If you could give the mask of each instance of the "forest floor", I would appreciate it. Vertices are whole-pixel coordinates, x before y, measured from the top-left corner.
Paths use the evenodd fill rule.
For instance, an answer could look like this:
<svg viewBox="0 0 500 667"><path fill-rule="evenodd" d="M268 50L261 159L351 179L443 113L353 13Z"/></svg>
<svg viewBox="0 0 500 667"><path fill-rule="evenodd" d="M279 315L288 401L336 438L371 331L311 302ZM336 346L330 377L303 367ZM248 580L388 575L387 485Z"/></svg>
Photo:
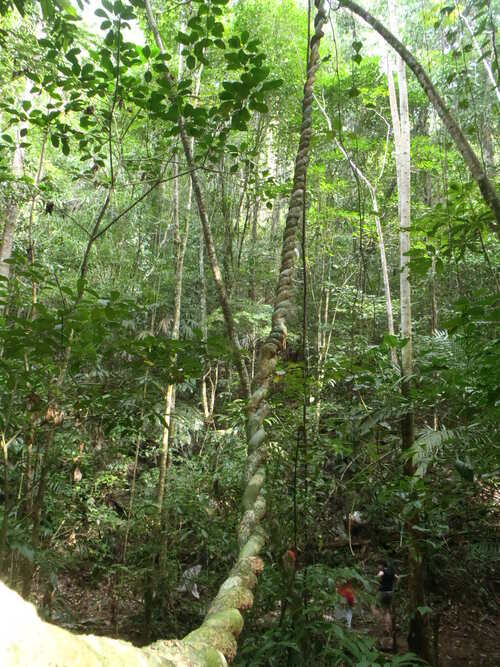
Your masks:
<svg viewBox="0 0 500 667"><path fill-rule="evenodd" d="M492 667L500 665L500 617L495 617L480 608L469 608L462 604L453 607L442 616L440 634L440 667L470 666L479 667Z"/></svg>
<svg viewBox="0 0 500 667"><path fill-rule="evenodd" d="M131 591L115 591L106 583L98 586L82 573L82 577L60 575L58 589L54 597L51 612L51 621L75 632L90 633L114 637L141 644L141 637L138 621L141 617L143 608L141 599ZM467 606L463 603L454 603L442 614L439 631L439 667L491 667L500 666L500 616L496 616L477 606ZM376 638L380 635L380 624L368 610L358 611L353 618L353 629ZM397 634L397 652L402 654L408 650L405 636L400 629ZM36 600L41 603L41 594Z"/></svg>
<svg viewBox="0 0 500 667"><path fill-rule="evenodd" d="M493 667L500 666L500 616L495 616L478 607L468 607L462 603L456 603L443 613L440 620L439 633L439 667ZM356 625L356 617L353 618L353 630L360 629L364 633L377 637L381 635L380 625L377 620L369 614L361 618ZM396 634L397 648L397 653L403 654L408 651L407 639L399 627Z"/></svg>

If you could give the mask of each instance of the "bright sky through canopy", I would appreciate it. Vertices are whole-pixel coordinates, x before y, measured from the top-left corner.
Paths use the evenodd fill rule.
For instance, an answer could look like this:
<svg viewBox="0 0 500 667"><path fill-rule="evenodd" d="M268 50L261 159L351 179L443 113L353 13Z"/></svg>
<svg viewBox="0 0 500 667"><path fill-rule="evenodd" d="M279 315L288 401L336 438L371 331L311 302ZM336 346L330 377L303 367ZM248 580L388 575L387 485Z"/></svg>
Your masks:
<svg viewBox="0 0 500 667"><path fill-rule="evenodd" d="M90 0L84 3L84 7L83 11L76 5L76 0L72 0L79 15L90 31L96 34L101 34L103 37L107 31L101 30L100 25L104 19L95 15L95 11L102 7L100 0ZM146 42L143 32L138 22L135 20L126 22L130 25L130 29L124 29L123 32L124 39L139 45L143 46Z"/></svg>

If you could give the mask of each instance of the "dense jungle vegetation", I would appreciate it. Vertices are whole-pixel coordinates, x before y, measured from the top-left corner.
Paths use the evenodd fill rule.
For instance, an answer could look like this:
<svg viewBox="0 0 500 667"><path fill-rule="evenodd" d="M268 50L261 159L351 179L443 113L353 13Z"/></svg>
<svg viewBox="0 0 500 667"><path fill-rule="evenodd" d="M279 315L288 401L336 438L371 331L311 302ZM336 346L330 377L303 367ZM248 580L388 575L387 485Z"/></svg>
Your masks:
<svg viewBox="0 0 500 667"><path fill-rule="evenodd" d="M500 275L500 137L499 0L363 0L363 7L345 0L0 0L0 576L0 663L6 667L174 665L209 666L484 665L500 664L500 476ZM376 603L382 561L396 577L389 625ZM352 626L346 625L344 584L353 589Z"/></svg>

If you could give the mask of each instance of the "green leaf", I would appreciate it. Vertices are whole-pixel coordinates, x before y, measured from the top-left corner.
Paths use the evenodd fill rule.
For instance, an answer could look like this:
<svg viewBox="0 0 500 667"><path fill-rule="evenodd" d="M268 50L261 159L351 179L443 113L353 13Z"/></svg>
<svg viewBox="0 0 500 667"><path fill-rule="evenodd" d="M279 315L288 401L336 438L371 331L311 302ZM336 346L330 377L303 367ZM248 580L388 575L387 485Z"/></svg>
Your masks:
<svg viewBox="0 0 500 667"><path fill-rule="evenodd" d="M209 61L206 57L204 53L204 49L206 45L206 41L205 39L195 44L194 48L194 52L198 60L205 65L210 65ZM211 44L211 39L210 42Z"/></svg>
<svg viewBox="0 0 500 667"><path fill-rule="evenodd" d="M260 90L263 92L273 90L279 89L283 84L285 82L281 79L276 79L272 80L268 80L263 82Z"/></svg>
<svg viewBox="0 0 500 667"><path fill-rule="evenodd" d="M152 79L152 74L150 70L147 70L144 74L144 78L147 83L150 83Z"/></svg>
<svg viewBox="0 0 500 667"><path fill-rule="evenodd" d="M147 44L146 46L142 47L142 53L145 59L149 59L151 52L150 48Z"/></svg>
<svg viewBox="0 0 500 667"><path fill-rule="evenodd" d="M242 108L234 113L231 119L231 125L234 129L241 130L246 130L247 124L251 117L249 112L247 108Z"/></svg>
<svg viewBox="0 0 500 667"><path fill-rule="evenodd" d="M114 36L114 32L111 28L111 30L109 30L105 37L104 42L107 46L111 46L113 44Z"/></svg>
<svg viewBox="0 0 500 667"><path fill-rule="evenodd" d="M269 109L267 105L263 102L258 101L253 98L251 98L249 104L249 108L253 110L258 111L262 113L268 113Z"/></svg>
<svg viewBox="0 0 500 667"><path fill-rule="evenodd" d="M164 115L165 119L168 120L175 122L178 121L180 113L178 108L176 105L172 105Z"/></svg>
<svg viewBox="0 0 500 667"><path fill-rule="evenodd" d="M215 22L213 26L212 27L211 32L214 36L219 38L223 36L224 32L224 27L222 23L220 22Z"/></svg>
<svg viewBox="0 0 500 667"><path fill-rule="evenodd" d="M260 44L260 40L256 38L249 41L246 45L247 50L251 52L256 52L257 50L258 45Z"/></svg>
<svg viewBox="0 0 500 667"><path fill-rule="evenodd" d="M89 76L93 71L93 65L89 63L87 63L82 67L81 72L81 77L84 78L88 78Z"/></svg>
<svg viewBox="0 0 500 667"><path fill-rule="evenodd" d="M53 4L48 0L40 0L40 3L42 11L42 16L45 21L50 20L53 15ZM15 3L21 14L24 15L24 3L20 0L16 0ZM21 7L23 11L19 8Z"/></svg>
<svg viewBox="0 0 500 667"><path fill-rule="evenodd" d="M191 36L186 34L186 33L179 31L176 37L176 41L181 44L188 46L192 43L192 41Z"/></svg>
<svg viewBox="0 0 500 667"><path fill-rule="evenodd" d="M267 77L270 71L268 67L256 67L251 70L251 74L253 79L255 83L259 83L264 81Z"/></svg>
<svg viewBox="0 0 500 667"><path fill-rule="evenodd" d="M399 340L397 336L391 334L385 333L383 339L383 344L391 348L398 348L399 346Z"/></svg>

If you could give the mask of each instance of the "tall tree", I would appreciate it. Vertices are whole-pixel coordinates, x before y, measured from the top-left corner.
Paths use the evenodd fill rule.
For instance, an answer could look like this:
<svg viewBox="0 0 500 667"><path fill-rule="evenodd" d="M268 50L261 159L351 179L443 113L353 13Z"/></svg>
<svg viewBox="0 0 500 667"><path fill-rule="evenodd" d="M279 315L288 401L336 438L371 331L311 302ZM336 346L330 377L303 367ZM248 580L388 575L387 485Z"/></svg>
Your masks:
<svg viewBox="0 0 500 667"><path fill-rule="evenodd" d="M406 72L406 65L400 54L396 55L399 101L398 105L394 83L394 75L391 58L388 53L387 60L387 73L390 105L394 136L398 197L399 242L400 248L400 298L401 320L400 333L405 342L401 352L401 390L407 405L401 421L402 448L407 458L404 471L411 478L415 471L410 453L414 440L414 417L410 402L411 381L413 370L411 291L409 268L410 259L411 203L410 140L410 126ZM426 626L426 619L420 610L425 605L422 556L417 546L417 542L413 525L418 523L414 512L408 523L408 528L411 542L409 552L409 579L408 588L411 613L409 640L410 648L427 660L430 656ZM397 36L399 32L397 8L393 0L388 0L389 18L392 34Z"/></svg>

